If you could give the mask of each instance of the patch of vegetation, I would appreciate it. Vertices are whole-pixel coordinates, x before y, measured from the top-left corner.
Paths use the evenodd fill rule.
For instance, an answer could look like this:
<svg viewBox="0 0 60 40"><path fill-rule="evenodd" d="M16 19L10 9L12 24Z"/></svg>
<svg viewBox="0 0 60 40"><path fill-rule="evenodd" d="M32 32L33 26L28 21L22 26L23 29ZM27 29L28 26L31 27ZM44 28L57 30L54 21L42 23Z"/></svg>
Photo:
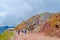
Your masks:
<svg viewBox="0 0 60 40"><path fill-rule="evenodd" d="M10 32L7 30L5 31L4 32L4 33L0 35L0 40L8 40L12 35L13 37L14 32Z"/></svg>

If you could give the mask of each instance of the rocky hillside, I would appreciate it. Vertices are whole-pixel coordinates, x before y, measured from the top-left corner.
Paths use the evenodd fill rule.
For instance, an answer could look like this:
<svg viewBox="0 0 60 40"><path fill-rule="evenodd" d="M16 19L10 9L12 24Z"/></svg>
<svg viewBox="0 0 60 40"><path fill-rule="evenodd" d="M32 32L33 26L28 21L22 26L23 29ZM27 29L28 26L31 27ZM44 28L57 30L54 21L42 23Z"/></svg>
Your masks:
<svg viewBox="0 0 60 40"><path fill-rule="evenodd" d="M19 34L20 31L24 33L37 33L35 32L44 33L45 35L49 35L53 36L53 34L57 36L57 35L60 36L60 13L59 12L57 13L52 13L54 14L46 12L45 13L41 13L34 16L33 16L27 20L22 22L23 23L18 24L14 30L16 30Z"/></svg>
<svg viewBox="0 0 60 40"><path fill-rule="evenodd" d="M39 31L39 33L44 33L45 35L49 35L49 36L56 36L56 37L60 37L60 13L57 14L56 12L55 14L51 15L51 17L46 22L41 25L40 25L40 27L43 27L37 31ZM39 30L40 30L40 31Z"/></svg>
<svg viewBox="0 0 60 40"><path fill-rule="evenodd" d="M33 32L37 27L39 25L40 25L48 19L51 15L50 13L46 12L47 13L43 13L33 16L27 20L25 21L24 21L16 26L15 30L20 30L20 28L23 30L28 30L30 33L32 29Z"/></svg>

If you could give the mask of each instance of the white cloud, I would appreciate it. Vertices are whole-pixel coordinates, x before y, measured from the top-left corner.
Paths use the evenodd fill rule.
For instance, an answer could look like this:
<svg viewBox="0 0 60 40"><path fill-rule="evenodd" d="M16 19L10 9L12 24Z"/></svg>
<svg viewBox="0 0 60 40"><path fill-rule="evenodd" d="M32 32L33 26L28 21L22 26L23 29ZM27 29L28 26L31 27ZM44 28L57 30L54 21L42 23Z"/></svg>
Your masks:
<svg viewBox="0 0 60 40"><path fill-rule="evenodd" d="M7 12L0 12L0 17L2 17L6 16Z"/></svg>
<svg viewBox="0 0 60 40"><path fill-rule="evenodd" d="M39 13L40 12L50 11L51 10L51 11L57 11L57 10L51 10L51 8L50 7L52 7L52 9L54 8L54 5L52 5L53 2L52 3L50 1L47 1L47 0L0 0L0 24L3 24L3 25L16 25L22 21L28 18L29 17L33 16L35 14ZM59 4L60 2L58 2ZM50 3L52 4L50 5ZM57 6L60 7L60 6ZM55 6L56 7L56 5ZM46 2L45 2L46 1ZM49 4L48 3L49 3ZM54 3L55 4L55 3ZM52 6L51 5L52 5ZM52 6L53 6L53 7ZM56 8L55 9L56 9ZM58 8L59 9L59 8ZM1 11L2 10L2 11ZM60 10L59 11L60 11Z"/></svg>
<svg viewBox="0 0 60 40"><path fill-rule="evenodd" d="M24 3L25 10L28 9L26 10L32 11L33 9L31 5L27 2Z"/></svg>
<svg viewBox="0 0 60 40"><path fill-rule="evenodd" d="M0 16L3 17L0 21L2 22L0 24L7 25L16 25L22 21L26 19L33 14L28 12L31 12L36 9L32 8L38 5L37 4L39 4L39 2L40 0L39 1L35 0L32 1L32 0L31 1L30 3L30 0L29 1L29 2L26 0L16 0L16 3L9 1L4 1L6 2L2 1L0 4L1 6L8 11L7 15L6 12L0 12L1 15ZM34 3L37 5L32 6L31 4L35 4Z"/></svg>

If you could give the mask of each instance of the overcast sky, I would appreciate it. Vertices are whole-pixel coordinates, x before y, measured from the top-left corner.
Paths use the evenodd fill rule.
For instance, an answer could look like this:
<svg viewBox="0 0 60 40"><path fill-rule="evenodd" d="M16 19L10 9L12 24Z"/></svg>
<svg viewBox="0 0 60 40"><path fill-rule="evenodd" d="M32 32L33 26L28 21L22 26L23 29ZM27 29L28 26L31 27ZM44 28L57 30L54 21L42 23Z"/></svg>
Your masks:
<svg viewBox="0 0 60 40"><path fill-rule="evenodd" d="M25 20L38 13L43 12L60 12L60 0L0 0L0 26L3 25L10 25L8 26L16 25L23 21L24 20Z"/></svg>

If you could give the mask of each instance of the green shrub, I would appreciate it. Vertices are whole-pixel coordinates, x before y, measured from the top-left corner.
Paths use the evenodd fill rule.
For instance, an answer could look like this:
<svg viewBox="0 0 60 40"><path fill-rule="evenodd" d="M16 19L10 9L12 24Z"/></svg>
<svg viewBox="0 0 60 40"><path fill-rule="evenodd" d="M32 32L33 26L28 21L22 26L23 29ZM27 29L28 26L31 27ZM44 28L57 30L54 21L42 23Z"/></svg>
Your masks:
<svg viewBox="0 0 60 40"><path fill-rule="evenodd" d="M13 37L14 32L12 32L14 31L10 32L8 30L4 31L4 32L5 33L1 34L0 38L1 36L0 40L8 40L12 35Z"/></svg>

